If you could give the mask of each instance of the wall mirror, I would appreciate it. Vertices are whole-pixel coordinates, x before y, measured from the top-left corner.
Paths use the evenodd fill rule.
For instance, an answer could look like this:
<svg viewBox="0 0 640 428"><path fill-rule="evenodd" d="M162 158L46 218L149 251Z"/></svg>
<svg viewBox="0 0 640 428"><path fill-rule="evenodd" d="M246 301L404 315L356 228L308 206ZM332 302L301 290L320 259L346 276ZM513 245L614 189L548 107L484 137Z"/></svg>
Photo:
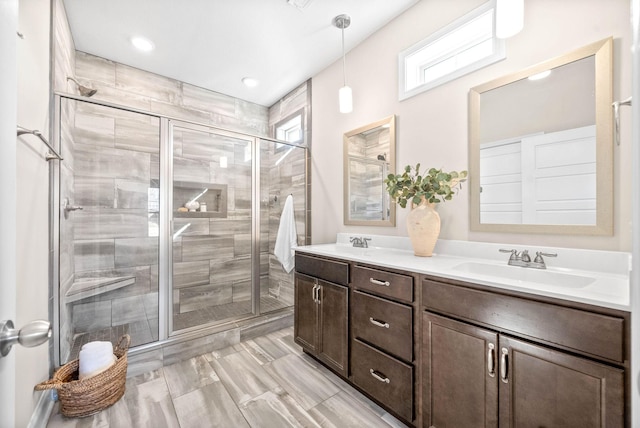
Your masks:
<svg viewBox="0 0 640 428"><path fill-rule="evenodd" d="M344 161L343 165L344 177L344 225L395 226L395 207L386 191L384 180L388 175L395 172L395 116L391 116L351 131L344 134Z"/></svg>
<svg viewBox="0 0 640 428"><path fill-rule="evenodd" d="M612 216L613 196L612 162L612 56L613 40L609 38L532 67L472 88L469 95L470 226L472 231L608 235L613 233Z"/></svg>

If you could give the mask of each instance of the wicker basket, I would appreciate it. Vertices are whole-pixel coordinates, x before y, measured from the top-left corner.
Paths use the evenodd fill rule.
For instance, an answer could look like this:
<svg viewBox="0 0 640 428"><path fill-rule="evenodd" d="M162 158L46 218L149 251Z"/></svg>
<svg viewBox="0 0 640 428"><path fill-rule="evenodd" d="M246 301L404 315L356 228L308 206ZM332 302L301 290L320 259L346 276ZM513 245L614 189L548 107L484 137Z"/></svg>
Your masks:
<svg viewBox="0 0 640 428"><path fill-rule="evenodd" d="M114 404L123 396L125 389L127 366L127 351L130 344L130 336L126 333L119 340L114 350L117 360L110 368L94 376L78 381L78 375L79 359L74 360L60 367L54 374L52 379L43 382L35 386L35 390L57 389L60 405L60 413L68 417L82 417L94 414Z"/></svg>

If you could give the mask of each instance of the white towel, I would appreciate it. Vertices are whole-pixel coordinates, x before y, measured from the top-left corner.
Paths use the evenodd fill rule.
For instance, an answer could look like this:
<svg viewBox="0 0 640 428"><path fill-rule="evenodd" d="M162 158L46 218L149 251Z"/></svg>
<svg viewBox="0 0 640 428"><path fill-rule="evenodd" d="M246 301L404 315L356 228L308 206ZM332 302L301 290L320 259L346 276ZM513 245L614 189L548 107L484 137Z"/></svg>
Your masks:
<svg viewBox="0 0 640 428"><path fill-rule="evenodd" d="M274 253L277 258L282 264L284 269L288 274L294 268L295 262L294 254L295 256L294 248L297 247L297 234L296 229L292 195L288 195L286 199L284 207L281 216L275 244Z"/></svg>
<svg viewBox="0 0 640 428"><path fill-rule="evenodd" d="M113 345L107 341L94 341L83 345L79 353L79 378L80 380L94 376L106 370L116 362L117 358L113 352Z"/></svg>

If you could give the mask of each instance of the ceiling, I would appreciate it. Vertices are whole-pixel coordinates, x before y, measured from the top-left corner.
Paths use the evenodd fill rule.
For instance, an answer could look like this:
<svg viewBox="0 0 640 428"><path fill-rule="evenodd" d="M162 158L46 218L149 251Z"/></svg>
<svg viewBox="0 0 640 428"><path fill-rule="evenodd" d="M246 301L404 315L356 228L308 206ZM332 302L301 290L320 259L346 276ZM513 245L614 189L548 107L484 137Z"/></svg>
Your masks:
<svg viewBox="0 0 640 428"><path fill-rule="evenodd" d="M351 17L351 24L345 31L345 47L348 51L420 0L152 0L63 0L77 51L85 52L265 106L271 106L298 85L315 75L341 57L341 31L332 25L333 17L345 13ZM137 51L130 42L132 36L142 36L154 42L155 49L147 54ZM248 89L241 81L244 76L259 80L259 86Z"/></svg>

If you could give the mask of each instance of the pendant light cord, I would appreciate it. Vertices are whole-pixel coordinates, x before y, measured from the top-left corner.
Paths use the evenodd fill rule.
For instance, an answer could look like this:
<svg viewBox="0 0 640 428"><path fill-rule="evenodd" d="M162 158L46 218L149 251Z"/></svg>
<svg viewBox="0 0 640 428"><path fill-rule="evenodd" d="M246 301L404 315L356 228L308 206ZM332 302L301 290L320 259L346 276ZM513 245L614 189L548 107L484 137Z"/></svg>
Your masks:
<svg viewBox="0 0 640 428"><path fill-rule="evenodd" d="M342 86L346 86L346 64L344 40L344 20L341 26L342 36L342 42L343 62L343 81L344 85Z"/></svg>

